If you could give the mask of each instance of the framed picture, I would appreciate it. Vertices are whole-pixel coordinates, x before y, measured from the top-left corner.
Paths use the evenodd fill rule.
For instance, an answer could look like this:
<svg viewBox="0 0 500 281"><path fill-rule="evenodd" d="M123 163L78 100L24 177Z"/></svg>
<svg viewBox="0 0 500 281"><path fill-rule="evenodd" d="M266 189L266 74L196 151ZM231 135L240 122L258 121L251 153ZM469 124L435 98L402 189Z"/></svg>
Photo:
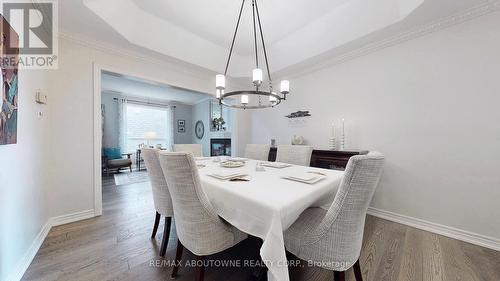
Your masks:
<svg viewBox="0 0 500 281"><path fill-rule="evenodd" d="M178 133L184 133L186 132L185 125L185 120L178 120Z"/></svg>

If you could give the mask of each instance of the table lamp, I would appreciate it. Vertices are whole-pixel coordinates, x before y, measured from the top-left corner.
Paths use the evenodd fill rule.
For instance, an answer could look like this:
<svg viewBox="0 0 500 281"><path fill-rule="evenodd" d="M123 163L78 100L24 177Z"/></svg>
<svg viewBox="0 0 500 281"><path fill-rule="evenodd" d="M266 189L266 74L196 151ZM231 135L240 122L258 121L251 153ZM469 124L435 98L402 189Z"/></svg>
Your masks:
<svg viewBox="0 0 500 281"><path fill-rule="evenodd" d="M147 144L149 148L150 146L150 140L158 139L157 138L157 133L153 131L149 132L147 132L144 134L144 138L147 140Z"/></svg>

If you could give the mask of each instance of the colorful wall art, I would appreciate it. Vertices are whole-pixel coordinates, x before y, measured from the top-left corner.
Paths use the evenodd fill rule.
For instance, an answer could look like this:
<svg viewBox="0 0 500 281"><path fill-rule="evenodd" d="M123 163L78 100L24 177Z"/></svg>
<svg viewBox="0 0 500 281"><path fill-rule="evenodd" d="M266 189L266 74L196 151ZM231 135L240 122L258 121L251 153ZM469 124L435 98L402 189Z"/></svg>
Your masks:
<svg viewBox="0 0 500 281"><path fill-rule="evenodd" d="M0 93L1 97L0 102L0 145L11 144L17 143L17 132L18 106L18 76L19 38L17 34L4 17L0 15L0 37L1 41L0 48L0 58L1 76L0 81L2 88Z"/></svg>

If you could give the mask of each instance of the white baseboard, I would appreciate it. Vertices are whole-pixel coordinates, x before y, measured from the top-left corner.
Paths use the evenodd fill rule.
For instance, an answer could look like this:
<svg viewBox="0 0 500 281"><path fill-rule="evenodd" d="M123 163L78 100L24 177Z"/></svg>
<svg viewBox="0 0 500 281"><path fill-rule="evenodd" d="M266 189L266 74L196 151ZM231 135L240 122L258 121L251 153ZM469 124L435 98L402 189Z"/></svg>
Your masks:
<svg viewBox="0 0 500 281"><path fill-rule="evenodd" d="M49 232L51 228L50 222L48 220L38 234L25 254L19 262L12 273L8 275L6 281L16 281L20 280L31 263Z"/></svg>
<svg viewBox="0 0 500 281"><path fill-rule="evenodd" d="M409 226L430 232L466 242L499 251L500 251L500 239L494 238L447 226L427 221L420 219L399 214L387 211L369 207L368 214L377 217Z"/></svg>
<svg viewBox="0 0 500 281"><path fill-rule="evenodd" d="M37 235L29 248L23 257L18 263L14 271L8 275L6 281L17 281L21 280L25 272L28 268L44 241L49 232L52 227L77 221L87 219L94 217L94 210L92 209L61 216L49 218L45 224Z"/></svg>
<svg viewBox="0 0 500 281"><path fill-rule="evenodd" d="M51 227L57 226L82 220L91 218L95 217L95 213L93 209L89 209L91 210L87 210L74 213L55 217L50 218L49 220Z"/></svg>

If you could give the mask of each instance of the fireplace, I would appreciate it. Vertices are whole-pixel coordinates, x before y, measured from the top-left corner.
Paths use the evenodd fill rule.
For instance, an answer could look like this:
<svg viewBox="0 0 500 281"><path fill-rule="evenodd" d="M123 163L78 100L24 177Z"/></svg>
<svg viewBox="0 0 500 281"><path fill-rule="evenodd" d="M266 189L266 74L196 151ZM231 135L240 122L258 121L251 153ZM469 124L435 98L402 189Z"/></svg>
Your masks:
<svg viewBox="0 0 500 281"><path fill-rule="evenodd" d="M213 156L231 156L231 139L229 138L213 138L211 139L210 140L210 155Z"/></svg>

